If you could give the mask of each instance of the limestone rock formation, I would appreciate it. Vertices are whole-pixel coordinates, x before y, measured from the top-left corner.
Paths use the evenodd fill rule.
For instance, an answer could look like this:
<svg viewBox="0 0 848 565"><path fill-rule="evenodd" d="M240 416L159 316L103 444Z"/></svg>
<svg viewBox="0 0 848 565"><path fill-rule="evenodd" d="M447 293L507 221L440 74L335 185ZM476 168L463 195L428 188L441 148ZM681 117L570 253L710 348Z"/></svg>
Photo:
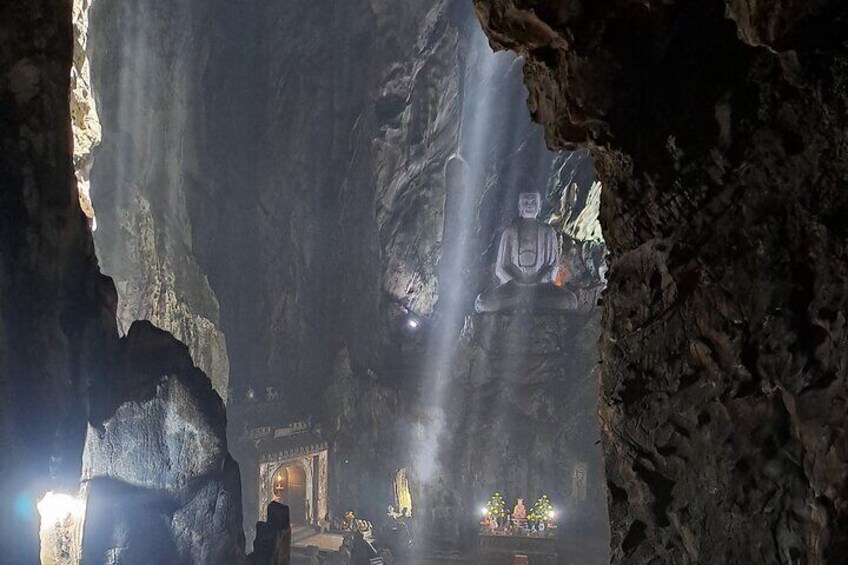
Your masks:
<svg viewBox="0 0 848 565"><path fill-rule="evenodd" d="M88 56L88 42L91 0L74 0L72 12L74 36L74 45L73 64L71 74L71 114L73 138L74 164L81 209L90 220L94 221L94 212L90 192L90 176L94 150L101 142L102 132L91 82L90 62Z"/></svg>
<svg viewBox="0 0 848 565"><path fill-rule="evenodd" d="M145 319L168 331L188 345L195 363L209 376L216 391L227 402L229 367L226 339L220 323L219 304L203 269L198 265L186 192L201 192L197 138L187 133L200 128L200 116L193 110L204 95L195 90L205 66L191 47L205 25L206 8L195 2L171 3L148 0L129 4L112 0L84 1L91 23L86 52L91 63L93 88L99 101L103 141L90 166L95 203L100 211L95 239L103 271L114 279L119 295L118 320L119 330L125 334L134 320Z"/></svg>
<svg viewBox="0 0 848 565"><path fill-rule="evenodd" d="M611 262L609 287L604 297L601 421L606 458L614 563L838 563L848 551L848 475L845 365L848 343L844 329L848 279L844 219L848 206L844 185L848 166L844 122L848 61L845 39L848 6L838 1L798 2L580 2L475 0L478 16L493 44L524 56L529 110L544 126L551 147L590 143L603 186L600 214Z"/></svg>
<svg viewBox="0 0 848 565"><path fill-rule="evenodd" d="M3 3L0 9L0 106L0 261L0 426L0 552L9 563L34 563L38 561L38 519L35 509L36 498L51 488L72 486L79 476L78 461L85 429L84 392L88 381L100 378L99 365L117 342L110 313L114 306L114 289L99 273L85 218L81 213L73 176L69 100L72 55L72 34L70 5L37 0L25 3Z"/></svg>
<svg viewBox="0 0 848 565"><path fill-rule="evenodd" d="M123 453L101 443L96 451L111 460L88 459L88 468L100 474L87 484L92 494L90 510L104 509L104 549L126 548L139 552L114 560L95 558L95 563L239 563L243 558L238 470L225 451L223 407L205 377L191 363L184 348L166 336L143 326L121 343L115 324L117 297L112 282L100 274L86 216L81 212L73 164L70 93L73 58L72 4L37 1L0 5L0 82L2 154L0 169L0 346L0 475L0 553L5 563L38 563L37 499L49 490L74 491L78 488L87 420L94 426L108 425L115 435L91 436L91 447L106 436L170 461L157 467L162 474L145 473L143 466L156 460L134 459L142 468L128 468ZM205 431L204 447L214 447L213 455L193 458L205 465L195 465L178 450L162 454L154 447L168 444L166 431L180 431L187 446L196 431ZM127 415L145 413L134 430L110 419L116 409ZM172 540L168 548L153 542ZM145 488L165 484L165 490Z"/></svg>
<svg viewBox="0 0 848 565"><path fill-rule="evenodd" d="M164 523L158 539L164 556L173 545L172 560L183 563L238 563L244 559L244 540L241 531L241 492L237 466L227 453L226 418L221 400L212 388L209 379L194 366L186 346L148 322L135 322L121 344L114 370L116 377L104 391L93 391L92 412L84 448L82 476L85 482L97 485L105 482L112 485L103 496L112 498L127 491L129 499L143 498L151 521ZM90 529L95 536L110 528L108 520L100 522L95 515L96 525ZM102 504L97 498L101 491L96 488L89 493L90 504ZM116 548L106 547L97 551L109 553ZM125 557L118 563L131 563L132 559ZM142 547L152 541L142 538ZM129 526L130 539L135 534Z"/></svg>
<svg viewBox="0 0 848 565"><path fill-rule="evenodd" d="M600 565L608 562L608 535L598 426L594 418L597 381L593 379L600 312L596 308L586 313L476 314L468 321L455 375L447 394L446 415L447 427L442 436L442 465L439 473L445 481L430 494L437 512L444 512L456 518L432 525L438 537L458 537L464 533L445 529L469 527L462 515L470 508L476 508L494 492L502 492L510 506L522 495L530 506L536 498L546 493L560 510L558 542L561 562ZM575 485L574 476L583 472L588 481Z"/></svg>
<svg viewBox="0 0 848 565"><path fill-rule="evenodd" d="M106 391L93 391L102 399L93 406L93 416L87 434L83 473L85 479L101 476L119 479L139 487L176 492L186 487L196 478L222 468L226 452L225 429L226 420L220 400L210 387L208 379L194 367L185 346L147 321L134 323L126 337L121 340L115 380Z"/></svg>

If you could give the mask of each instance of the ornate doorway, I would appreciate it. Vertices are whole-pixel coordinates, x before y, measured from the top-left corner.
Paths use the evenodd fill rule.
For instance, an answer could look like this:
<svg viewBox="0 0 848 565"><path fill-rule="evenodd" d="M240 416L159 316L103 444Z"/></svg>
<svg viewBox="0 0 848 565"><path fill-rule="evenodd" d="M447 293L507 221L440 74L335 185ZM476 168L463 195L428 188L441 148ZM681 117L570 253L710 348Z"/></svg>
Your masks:
<svg viewBox="0 0 848 565"><path fill-rule="evenodd" d="M256 446L260 452L258 491L256 514L258 520L264 520L267 505L273 499L289 506L291 523L296 526L330 527L330 515L328 505L328 445L304 423L295 423L283 428L265 428L256 432Z"/></svg>
<svg viewBox="0 0 848 565"><path fill-rule="evenodd" d="M272 478L272 491L273 499L289 506L291 523L295 525L308 525L309 521L307 500L311 495L307 488L307 480L306 473L302 465L295 463L278 467Z"/></svg>

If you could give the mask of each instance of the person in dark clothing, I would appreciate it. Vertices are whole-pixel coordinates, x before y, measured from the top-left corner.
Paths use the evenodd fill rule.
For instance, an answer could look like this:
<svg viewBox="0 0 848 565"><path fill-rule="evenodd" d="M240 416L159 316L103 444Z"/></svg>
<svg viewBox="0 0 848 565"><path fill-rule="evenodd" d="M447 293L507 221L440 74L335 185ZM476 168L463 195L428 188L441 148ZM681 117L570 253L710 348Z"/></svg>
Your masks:
<svg viewBox="0 0 848 565"><path fill-rule="evenodd" d="M366 542L362 533L358 531L354 532L353 545L351 556L351 565L369 565L370 559L376 555L370 545Z"/></svg>

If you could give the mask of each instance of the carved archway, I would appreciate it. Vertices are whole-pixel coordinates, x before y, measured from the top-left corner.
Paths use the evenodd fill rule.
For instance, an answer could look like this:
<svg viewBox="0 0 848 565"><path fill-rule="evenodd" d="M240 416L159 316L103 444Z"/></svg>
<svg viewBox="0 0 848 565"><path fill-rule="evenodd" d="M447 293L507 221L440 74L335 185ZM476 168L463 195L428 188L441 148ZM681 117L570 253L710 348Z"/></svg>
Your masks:
<svg viewBox="0 0 848 565"><path fill-rule="evenodd" d="M272 499L280 502L289 506L291 522L294 526L310 524L310 510L312 493L311 483L302 464L295 462L282 464L276 469L271 478L271 487Z"/></svg>
<svg viewBox="0 0 848 565"><path fill-rule="evenodd" d="M283 454L269 457L259 465L259 479L257 519L264 520L267 504L274 499L290 506L292 524L329 527L327 457L327 450L323 449L303 456L287 457Z"/></svg>
<svg viewBox="0 0 848 565"><path fill-rule="evenodd" d="M396 511L401 512L406 509L411 515L413 507L413 503L410 485L409 467L404 467L397 470L393 483Z"/></svg>

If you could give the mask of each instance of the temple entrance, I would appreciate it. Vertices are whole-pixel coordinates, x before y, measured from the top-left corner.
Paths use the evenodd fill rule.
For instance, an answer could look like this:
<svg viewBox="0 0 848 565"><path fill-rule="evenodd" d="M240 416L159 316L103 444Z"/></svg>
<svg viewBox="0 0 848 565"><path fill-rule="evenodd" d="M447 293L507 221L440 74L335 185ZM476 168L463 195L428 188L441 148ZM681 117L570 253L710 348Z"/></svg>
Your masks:
<svg viewBox="0 0 848 565"><path fill-rule="evenodd" d="M301 465L293 464L285 466L280 466L274 474L272 481L272 487L273 499L289 506L291 522L293 526L310 524L307 509L307 483L305 471Z"/></svg>
<svg viewBox="0 0 848 565"><path fill-rule="evenodd" d="M258 471L258 485L256 514L257 520L264 520L267 506L270 501L276 500L289 506L291 523L296 526L327 529L330 525L330 516L328 504L328 457L327 444L303 422L296 422L283 427L272 427L258 428L253 432L255 445L259 450L261 459Z"/></svg>

